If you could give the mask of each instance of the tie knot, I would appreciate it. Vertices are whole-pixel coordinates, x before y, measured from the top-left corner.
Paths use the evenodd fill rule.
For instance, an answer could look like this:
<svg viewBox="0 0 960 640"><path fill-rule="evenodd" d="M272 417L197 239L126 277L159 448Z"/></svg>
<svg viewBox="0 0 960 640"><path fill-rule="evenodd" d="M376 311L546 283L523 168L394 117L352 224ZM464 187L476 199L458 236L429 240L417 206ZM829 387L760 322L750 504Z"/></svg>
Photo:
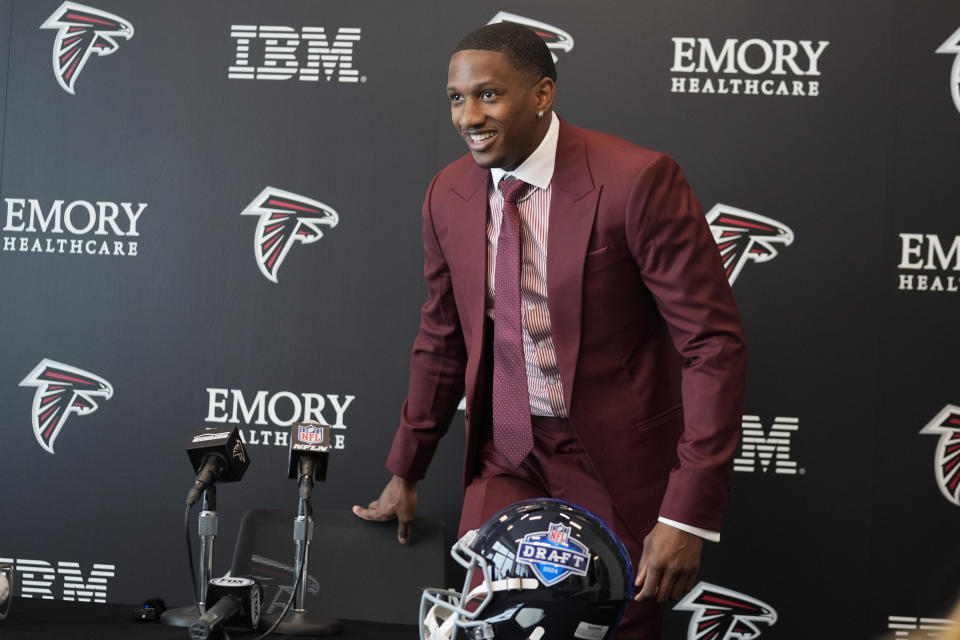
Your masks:
<svg viewBox="0 0 960 640"><path fill-rule="evenodd" d="M529 184L512 176L506 176L500 180L499 188L503 195L505 201L513 203L516 203L521 192Z"/></svg>

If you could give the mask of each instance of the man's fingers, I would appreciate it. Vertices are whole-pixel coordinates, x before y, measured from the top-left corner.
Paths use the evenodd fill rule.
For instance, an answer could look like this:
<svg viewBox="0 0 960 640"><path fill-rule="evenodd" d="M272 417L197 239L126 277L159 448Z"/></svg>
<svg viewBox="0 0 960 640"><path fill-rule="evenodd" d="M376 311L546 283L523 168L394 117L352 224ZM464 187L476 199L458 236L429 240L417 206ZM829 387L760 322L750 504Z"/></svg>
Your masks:
<svg viewBox="0 0 960 640"><path fill-rule="evenodd" d="M648 567L642 585L642 589L635 599L640 600L656 597L658 588L663 574L661 569L654 567Z"/></svg>
<svg viewBox="0 0 960 640"><path fill-rule="evenodd" d="M407 544L410 540L411 533L411 529L410 522L398 518L398 541L402 544Z"/></svg>
<svg viewBox="0 0 960 640"><path fill-rule="evenodd" d="M415 517L417 502L416 482L407 481L395 475L380 494L379 498L369 503L367 509L358 505L353 506L352 511L356 516L369 521L386 522L396 518L398 522L397 537L400 544L407 544L411 539L411 524Z"/></svg>
<svg viewBox="0 0 960 640"><path fill-rule="evenodd" d="M390 519L394 516L391 514L384 514L379 512L379 507L378 500L370 503L369 508L364 508L358 505L354 505L352 510L354 514L363 519L371 521L385 521Z"/></svg>
<svg viewBox="0 0 960 640"><path fill-rule="evenodd" d="M354 505L352 508L353 513L357 516L365 520L369 520L371 515L371 511L358 505Z"/></svg>
<svg viewBox="0 0 960 640"><path fill-rule="evenodd" d="M676 574L669 570L663 573L659 584L657 588L657 601L660 603L664 603L672 597L672 592L675 586L676 582L675 578Z"/></svg>
<svg viewBox="0 0 960 640"><path fill-rule="evenodd" d="M647 566L642 560L638 568L637 576L635 580L635 587L639 588L643 585L647 575Z"/></svg>
<svg viewBox="0 0 960 640"><path fill-rule="evenodd" d="M672 590L669 596L670 600L677 601L683 597L688 590L687 585L689 581L688 575L680 575L675 579Z"/></svg>
<svg viewBox="0 0 960 640"><path fill-rule="evenodd" d="M637 575L635 582L635 587L641 587L646 579L648 566L649 553L649 547L646 545L647 541L645 538L644 542L644 546L642 551L640 560L638 564Z"/></svg>

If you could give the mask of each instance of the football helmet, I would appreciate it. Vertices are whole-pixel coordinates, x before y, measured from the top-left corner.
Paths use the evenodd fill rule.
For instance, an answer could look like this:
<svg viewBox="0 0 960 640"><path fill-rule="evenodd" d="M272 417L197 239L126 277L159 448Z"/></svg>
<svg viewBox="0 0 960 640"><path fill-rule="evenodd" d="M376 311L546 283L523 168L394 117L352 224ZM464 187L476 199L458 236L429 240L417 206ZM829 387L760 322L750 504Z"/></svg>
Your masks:
<svg viewBox="0 0 960 640"><path fill-rule="evenodd" d="M451 556L467 570L462 591L447 589L425 589L421 598L420 615L420 640L570 640L574 639L597 640L611 638L633 593L633 572L625 549L612 530L592 513L570 502L545 498L517 502L498 512L479 529L468 532L451 549Z"/></svg>

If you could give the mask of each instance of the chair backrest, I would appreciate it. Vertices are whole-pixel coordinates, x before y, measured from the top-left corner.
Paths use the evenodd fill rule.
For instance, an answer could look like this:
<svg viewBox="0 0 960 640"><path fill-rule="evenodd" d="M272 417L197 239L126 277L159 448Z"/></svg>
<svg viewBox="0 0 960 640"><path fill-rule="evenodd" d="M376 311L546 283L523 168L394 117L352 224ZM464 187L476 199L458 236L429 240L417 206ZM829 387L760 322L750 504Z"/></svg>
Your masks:
<svg viewBox="0 0 960 640"><path fill-rule="evenodd" d="M311 614L328 617L418 625L420 595L423 587L445 587L446 547L442 522L417 517L413 524L414 540L406 545L397 543L395 522L382 523L362 521L349 511L317 510L313 514L314 534L310 547L306 607ZM258 579L264 589L264 613L278 614L289 598L294 579L295 547L293 540L293 510L249 510L243 517L231 569L231 575L249 575Z"/></svg>

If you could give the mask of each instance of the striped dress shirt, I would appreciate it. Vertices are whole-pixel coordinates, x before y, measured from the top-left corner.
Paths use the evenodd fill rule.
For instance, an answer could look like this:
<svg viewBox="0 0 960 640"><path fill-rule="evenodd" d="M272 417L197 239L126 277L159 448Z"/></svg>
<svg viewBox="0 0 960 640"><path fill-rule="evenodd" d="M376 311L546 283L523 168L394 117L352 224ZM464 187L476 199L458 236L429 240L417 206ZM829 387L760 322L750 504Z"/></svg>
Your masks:
<svg viewBox="0 0 960 640"><path fill-rule="evenodd" d="M554 114L547 134L536 151L510 175L531 185L522 193L518 205L521 221L522 247L521 291L523 344L525 356L531 415L561 417L567 417L562 387L552 335L549 311L547 304L547 246L552 178L559 125L559 119ZM486 233L487 237L486 312L489 318L494 318L495 272L497 245L503 214L504 199L498 187L499 181L507 174L501 169L491 169L492 180L488 190L489 212Z"/></svg>

